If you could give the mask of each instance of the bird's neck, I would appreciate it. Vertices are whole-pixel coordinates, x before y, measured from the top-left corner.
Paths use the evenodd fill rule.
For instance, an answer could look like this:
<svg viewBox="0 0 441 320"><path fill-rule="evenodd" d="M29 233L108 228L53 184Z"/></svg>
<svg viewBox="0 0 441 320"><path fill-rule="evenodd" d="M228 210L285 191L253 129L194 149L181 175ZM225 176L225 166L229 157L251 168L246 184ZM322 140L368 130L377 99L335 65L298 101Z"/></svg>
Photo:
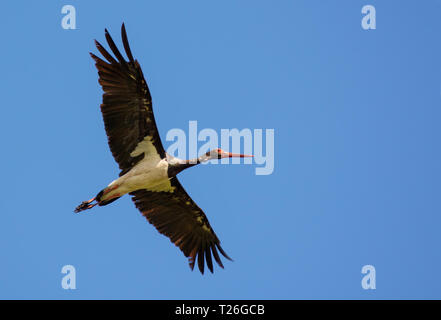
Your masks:
<svg viewBox="0 0 441 320"><path fill-rule="evenodd" d="M199 158L193 158L195 159L183 160L173 164L170 164L168 170L168 174L170 177L175 176L182 171L188 168L192 167L201 163L201 159Z"/></svg>

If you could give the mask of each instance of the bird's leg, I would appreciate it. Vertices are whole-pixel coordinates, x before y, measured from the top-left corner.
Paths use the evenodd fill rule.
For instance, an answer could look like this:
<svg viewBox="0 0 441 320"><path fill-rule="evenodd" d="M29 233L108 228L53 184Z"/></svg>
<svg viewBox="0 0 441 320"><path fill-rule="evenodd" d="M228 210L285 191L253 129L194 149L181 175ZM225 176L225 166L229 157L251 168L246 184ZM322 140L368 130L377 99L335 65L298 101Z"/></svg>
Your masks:
<svg viewBox="0 0 441 320"><path fill-rule="evenodd" d="M93 204L87 205L84 209L84 210L93 208L95 206L99 203L98 202Z"/></svg>
<svg viewBox="0 0 441 320"><path fill-rule="evenodd" d="M97 199L94 197L93 198L87 201L84 201L83 204L89 204Z"/></svg>

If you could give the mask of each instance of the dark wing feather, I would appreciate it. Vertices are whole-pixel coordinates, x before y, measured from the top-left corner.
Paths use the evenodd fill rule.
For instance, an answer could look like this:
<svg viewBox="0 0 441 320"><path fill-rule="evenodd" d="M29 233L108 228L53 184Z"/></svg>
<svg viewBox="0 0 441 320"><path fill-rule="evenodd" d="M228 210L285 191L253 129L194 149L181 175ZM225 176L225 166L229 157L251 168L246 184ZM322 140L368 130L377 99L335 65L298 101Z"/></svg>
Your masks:
<svg viewBox="0 0 441 320"><path fill-rule="evenodd" d="M105 34L107 42L116 59L99 43L95 41L97 49L107 61L103 60L91 53L93 59L98 70L99 80L104 92L101 108L110 149L121 170L120 175L124 174L146 155L143 153L135 157L130 156L137 146L145 137L149 136L157 152L161 158L165 158L165 154L156 125L153 113L151 95L138 61L134 60L128 42L124 24L121 29L123 44L129 60L127 63L106 29Z"/></svg>
<svg viewBox="0 0 441 320"><path fill-rule="evenodd" d="M180 248L184 255L189 258L189 265L193 271L196 260L201 273L204 274L204 258L208 268L213 273L212 253L216 262L223 268L223 265L218 254L217 249L221 252L224 257L231 260L221 247L220 242L210 225L206 216L203 212L194 202L186 192L176 177L174 177L170 180L173 191L169 192L154 192L146 190L139 190L131 193L134 202L136 206L147 219L152 224L156 227L159 232L170 238L171 242Z"/></svg>

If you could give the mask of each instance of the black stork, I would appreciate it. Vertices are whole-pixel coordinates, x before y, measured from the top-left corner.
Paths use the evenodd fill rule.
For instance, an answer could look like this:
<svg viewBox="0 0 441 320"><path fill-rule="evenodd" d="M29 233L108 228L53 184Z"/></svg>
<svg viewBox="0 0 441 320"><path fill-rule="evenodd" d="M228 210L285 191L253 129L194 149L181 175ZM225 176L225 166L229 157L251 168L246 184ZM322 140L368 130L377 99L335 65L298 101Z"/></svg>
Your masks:
<svg viewBox="0 0 441 320"><path fill-rule="evenodd" d="M188 259L192 271L197 258L199 270L203 275L205 262L212 273L213 271L212 255L219 266L224 268L217 250L226 258L232 260L222 248L219 240L204 213L185 191L176 176L180 171L209 160L234 157L251 157L250 155L234 154L218 149L214 149L195 159L185 160L174 157L166 153L162 145L155 121L152 106L152 99L139 63L133 58L129 45L124 23L121 28L122 41L128 60L123 57L106 29L105 34L106 40L116 59L95 39L95 45L106 61L90 53L98 70L99 80L103 90L103 102L100 106L110 149L121 171L119 177L98 193L94 198L83 202L74 210L78 212L92 208L97 205L102 206L109 204L127 193L131 195L136 207L159 232L170 238L171 242L178 246Z"/></svg>

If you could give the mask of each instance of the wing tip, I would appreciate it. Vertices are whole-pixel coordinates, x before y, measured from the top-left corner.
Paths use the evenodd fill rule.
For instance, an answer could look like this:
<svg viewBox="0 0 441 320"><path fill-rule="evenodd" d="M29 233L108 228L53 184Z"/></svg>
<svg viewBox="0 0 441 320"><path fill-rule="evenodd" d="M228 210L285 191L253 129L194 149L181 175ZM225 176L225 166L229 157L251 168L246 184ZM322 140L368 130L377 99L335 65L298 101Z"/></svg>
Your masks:
<svg viewBox="0 0 441 320"><path fill-rule="evenodd" d="M225 251L224 251L220 245L220 243L216 243L216 246L224 257L229 260L231 261L235 261L230 257L229 257Z"/></svg>
<svg viewBox="0 0 441 320"><path fill-rule="evenodd" d="M125 51L130 63L134 63L134 59L132 54L128 40L127 34L124 22L123 21L121 28L121 36L123 44Z"/></svg>
<svg viewBox="0 0 441 320"><path fill-rule="evenodd" d="M127 63L123 56L121 54L119 50L109 33L106 27L105 32L105 36L108 44L111 50L118 60L121 65L125 68L127 69Z"/></svg>
<svg viewBox="0 0 441 320"><path fill-rule="evenodd" d="M188 262L189 262L189 266L192 272L194 269L195 259L193 257L189 257Z"/></svg>
<svg viewBox="0 0 441 320"><path fill-rule="evenodd" d="M96 63L99 59L100 60L96 55L91 52L89 52L89 54L94 61L95 59Z"/></svg>
<svg viewBox="0 0 441 320"><path fill-rule="evenodd" d="M205 261L204 256L204 251L203 247L201 247L198 252L198 266L201 273L202 274L204 274Z"/></svg>

